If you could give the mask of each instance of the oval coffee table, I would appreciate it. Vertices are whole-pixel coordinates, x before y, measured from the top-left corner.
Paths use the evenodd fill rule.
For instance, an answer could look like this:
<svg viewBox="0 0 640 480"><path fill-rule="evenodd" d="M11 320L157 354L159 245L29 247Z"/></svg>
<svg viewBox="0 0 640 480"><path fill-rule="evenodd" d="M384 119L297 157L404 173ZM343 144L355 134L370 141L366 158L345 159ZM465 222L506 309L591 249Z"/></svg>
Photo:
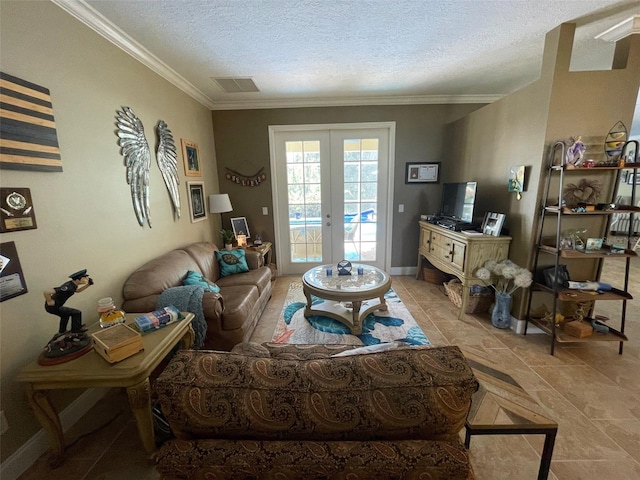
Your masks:
<svg viewBox="0 0 640 480"><path fill-rule="evenodd" d="M386 302L384 296L391 287L391 277L385 272L375 267L362 264L353 264L351 275L338 275L336 265L325 265L316 267L309 270L303 275L303 291L307 301L304 316L321 315L332 318L346 325L354 335L362 333L362 321L370 313L376 310L387 310ZM312 295L321 298L322 302L312 305ZM332 275L328 276L327 269L332 267ZM363 273L357 274L358 267L362 267Z"/></svg>

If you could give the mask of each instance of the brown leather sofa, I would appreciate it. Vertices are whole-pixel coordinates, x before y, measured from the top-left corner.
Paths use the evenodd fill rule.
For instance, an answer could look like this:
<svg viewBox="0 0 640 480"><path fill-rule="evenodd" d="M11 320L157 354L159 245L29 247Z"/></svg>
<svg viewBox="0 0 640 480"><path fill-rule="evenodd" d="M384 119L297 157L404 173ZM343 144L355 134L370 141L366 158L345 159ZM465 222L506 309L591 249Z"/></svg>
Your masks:
<svg viewBox="0 0 640 480"><path fill-rule="evenodd" d="M271 270L263 264L263 258L258 252L246 251L246 259L250 271L221 277L219 265L215 255L217 245L206 241L171 251L146 263L129 276L123 287L124 301L122 307L126 312L154 312L160 294L168 288L181 286L189 270L202 273L206 279L216 283L221 288L219 293L205 291L202 300L202 306L207 328L203 348L215 350L231 350L236 344L249 340L254 329L272 293Z"/></svg>
<svg viewBox="0 0 640 480"><path fill-rule="evenodd" d="M230 352L182 350L177 353L156 381L155 390L168 423L177 438L164 443L154 457L162 480L214 479L252 480L257 479L311 479L388 480L395 479L468 480L474 478L469 456L459 437L470 408L472 395L478 388L478 382L458 347L404 347L381 352L338 357L332 355L355 347L342 345L239 344Z"/></svg>

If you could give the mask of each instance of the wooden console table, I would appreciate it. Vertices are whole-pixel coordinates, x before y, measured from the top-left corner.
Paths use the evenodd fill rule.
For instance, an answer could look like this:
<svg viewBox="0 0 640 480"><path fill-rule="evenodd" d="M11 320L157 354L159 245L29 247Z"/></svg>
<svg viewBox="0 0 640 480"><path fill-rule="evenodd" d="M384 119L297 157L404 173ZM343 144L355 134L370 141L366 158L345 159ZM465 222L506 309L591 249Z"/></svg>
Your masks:
<svg viewBox="0 0 640 480"><path fill-rule="evenodd" d="M436 225L420 221L420 235L418 255L418 269L416 278L420 279L422 275L422 257L426 258L429 262L441 271L454 275L460 280L463 286L462 305L460 309L459 319L463 316L469 299L469 288L475 284L484 285L474 274L488 260L500 261L508 258L511 237L507 236L475 235L470 235L455 231Z"/></svg>
<svg viewBox="0 0 640 480"><path fill-rule="evenodd" d="M150 398L151 390L149 377L154 370L179 342L183 348L190 348L194 341L194 334L191 324L194 314L185 312L186 318L143 336L144 350L115 364L110 364L94 350L80 357L65 363L48 366L41 366L35 361L23 368L16 379L26 383L27 401L45 430L49 433L53 454L49 464L53 469L63 464L65 445L63 431L59 417L48 395L48 391L58 389L101 387L125 387L130 405L134 415L141 440L147 454L152 454L155 449L155 441ZM129 325L138 314L127 314L127 322ZM89 328L89 334L100 329L97 324Z"/></svg>

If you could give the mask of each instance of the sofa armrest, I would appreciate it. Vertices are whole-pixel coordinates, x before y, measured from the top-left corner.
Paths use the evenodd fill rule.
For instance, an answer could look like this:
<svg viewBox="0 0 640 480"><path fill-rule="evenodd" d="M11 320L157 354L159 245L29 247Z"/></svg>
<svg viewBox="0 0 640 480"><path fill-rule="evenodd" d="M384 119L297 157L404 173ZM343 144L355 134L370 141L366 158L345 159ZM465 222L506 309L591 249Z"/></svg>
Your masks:
<svg viewBox="0 0 640 480"><path fill-rule="evenodd" d="M218 322L221 321L222 313L224 309L224 304L223 297L218 293L211 292L206 290L203 295L202 304L204 317L209 321L209 319L217 319Z"/></svg>
<svg viewBox="0 0 640 480"><path fill-rule="evenodd" d="M245 256L248 266L250 270L254 270L264 266L264 258L258 251L253 251L245 250Z"/></svg>

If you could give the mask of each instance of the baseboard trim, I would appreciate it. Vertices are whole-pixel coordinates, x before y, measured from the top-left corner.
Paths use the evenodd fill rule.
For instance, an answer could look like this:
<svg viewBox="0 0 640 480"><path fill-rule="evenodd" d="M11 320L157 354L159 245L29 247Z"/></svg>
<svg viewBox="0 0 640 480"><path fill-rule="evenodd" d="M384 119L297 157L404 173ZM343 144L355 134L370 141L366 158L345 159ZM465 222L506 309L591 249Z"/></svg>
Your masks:
<svg viewBox="0 0 640 480"><path fill-rule="evenodd" d="M0 466L0 477L4 480L17 480L27 469L31 467L42 454L45 453L50 446L48 434L42 429L41 429L5 461ZM107 388L90 388L85 391L59 414L64 433L72 426L110 390Z"/></svg>
<svg viewBox="0 0 640 480"><path fill-rule="evenodd" d="M415 266L411 266L413 267L406 266L408 267L391 267L391 275L402 276L415 276L417 272L417 267Z"/></svg>
<svg viewBox="0 0 640 480"><path fill-rule="evenodd" d="M517 334L524 334L524 330L526 321L524 320L519 320L513 317L511 319L511 324L510 328ZM532 334L545 334L545 332L537 327L531 324L527 328L527 335Z"/></svg>

